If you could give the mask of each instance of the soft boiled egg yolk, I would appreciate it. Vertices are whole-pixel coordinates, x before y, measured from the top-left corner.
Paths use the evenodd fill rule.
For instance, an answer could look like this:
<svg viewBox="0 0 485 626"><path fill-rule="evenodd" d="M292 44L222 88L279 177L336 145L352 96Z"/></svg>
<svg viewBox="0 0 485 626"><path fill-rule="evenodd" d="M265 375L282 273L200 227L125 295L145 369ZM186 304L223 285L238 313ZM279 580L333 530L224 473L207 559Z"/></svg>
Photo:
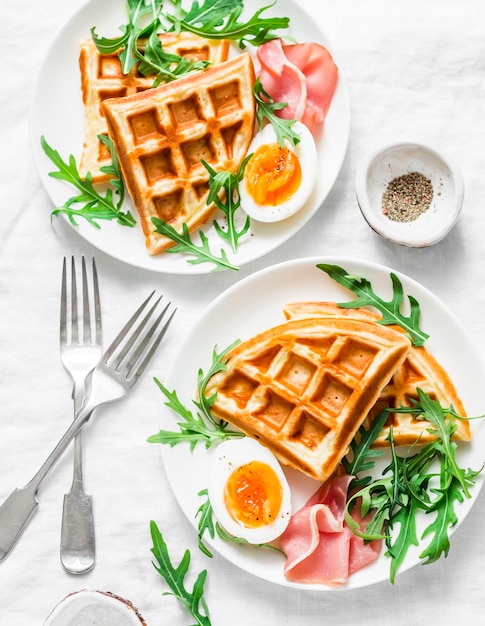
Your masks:
<svg viewBox="0 0 485 626"><path fill-rule="evenodd" d="M287 147L282 147L277 143L272 143L259 146L246 166L246 187L248 192L257 204L264 205L279 205L291 198L299 187L301 183L301 166L297 156Z"/></svg>
<svg viewBox="0 0 485 626"><path fill-rule="evenodd" d="M281 145L272 124L268 124L254 136L248 150L248 159L239 188L240 205L250 218L260 222L277 222L288 218L304 207L314 190L317 179L318 157L315 141L309 129L297 120L292 127L299 137L299 142L294 145L288 141Z"/></svg>
<svg viewBox="0 0 485 626"><path fill-rule="evenodd" d="M267 543L274 540L282 534L288 525L291 515L291 493L289 485L281 466L272 452L250 436L224 441L212 452L208 477L208 495L213 512L218 523L232 536L244 539L251 544Z"/></svg>
<svg viewBox="0 0 485 626"><path fill-rule="evenodd" d="M237 468L230 475L226 483L224 493L224 500L226 507L235 520L249 528L257 528L272 523L276 518L281 508L282 500L282 489L281 484L274 470L266 464L260 461L252 461Z"/></svg>

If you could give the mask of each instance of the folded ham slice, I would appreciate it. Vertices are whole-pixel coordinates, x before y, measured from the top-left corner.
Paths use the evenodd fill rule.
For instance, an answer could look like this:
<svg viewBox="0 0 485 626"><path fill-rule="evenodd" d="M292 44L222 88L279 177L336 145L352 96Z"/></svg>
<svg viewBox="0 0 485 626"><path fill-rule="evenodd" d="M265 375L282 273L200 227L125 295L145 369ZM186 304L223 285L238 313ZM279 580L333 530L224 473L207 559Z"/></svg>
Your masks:
<svg viewBox="0 0 485 626"><path fill-rule="evenodd" d="M306 125L313 133L324 119L329 109L338 80L338 70L329 51L322 45L314 43L308 43L284 45L280 39L274 39L260 46L257 51L257 56L261 66L259 77L265 90L275 102L284 102L288 105L276 113L283 119L297 119Z"/></svg>
<svg viewBox="0 0 485 626"><path fill-rule="evenodd" d="M353 478L343 474L328 480L297 513L293 515L286 530L280 538L280 546L287 556L284 571L286 578L293 582L334 585L345 584L351 574L376 560L380 551L382 541L373 541L367 544L353 533L345 523L344 518L348 486ZM360 518L356 517L357 521L361 522Z"/></svg>

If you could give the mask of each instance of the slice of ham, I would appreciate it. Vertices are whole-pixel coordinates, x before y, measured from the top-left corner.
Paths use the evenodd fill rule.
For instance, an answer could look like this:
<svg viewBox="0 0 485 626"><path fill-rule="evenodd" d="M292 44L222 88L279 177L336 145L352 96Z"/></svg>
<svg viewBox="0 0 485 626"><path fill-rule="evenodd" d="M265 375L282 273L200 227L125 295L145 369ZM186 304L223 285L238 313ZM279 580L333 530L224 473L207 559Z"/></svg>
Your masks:
<svg viewBox="0 0 485 626"><path fill-rule="evenodd" d="M352 478L346 475L335 477L324 483L306 504L292 517L286 530L280 538L280 546L287 556L284 571L286 578L294 582L332 585L345 584L351 574L375 560L379 554L381 541L373 541L367 544L353 533L345 523L344 515L347 498L347 491ZM358 523L366 523L356 517Z"/></svg>
<svg viewBox="0 0 485 626"><path fill-rule="evenodd" d="M283 119L297 119L306 125L313 133L325 118L331 103L338 79L338 70L329 51L322 45L314 43L308 43L284 45L280 39L274 39L260 46L257 51L257 56L261 66L259 77L264 89L275 102L284 102L288 105L276 113Z"/></svg>

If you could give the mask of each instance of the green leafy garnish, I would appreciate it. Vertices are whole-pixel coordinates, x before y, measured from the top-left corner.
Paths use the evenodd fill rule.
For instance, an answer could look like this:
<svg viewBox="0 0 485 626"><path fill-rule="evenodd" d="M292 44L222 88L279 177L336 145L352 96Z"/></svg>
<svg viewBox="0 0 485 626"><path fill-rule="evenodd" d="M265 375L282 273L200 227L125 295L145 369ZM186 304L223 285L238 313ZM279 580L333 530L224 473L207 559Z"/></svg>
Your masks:
<svg viewBox="0 0 485 626"><path fill-rule="evenodd" d="M278 142L282 148L285 144L285 139L293 145L297 145L301 140L299 134L293 130L293 126L296 120L287 120L279 117L275 112L286 107L288 103L275 102L264 89L262 85L259 77L257 77L253 87L253 95L257 104L256 115L260 131L263 127L265 118L273 126Z"/></svg>
<svg viewBox="0 0 485 626"><path fill-rule="evenodd" d="M153 564L156 570L164 579L172 592L166 592L162 595L173 595L190 613L196 621L196 625L201 626L211 626L208 607L204 597L204 586L207 575L207 570L201 571L197 577L191 592L185 588L185 578L188 572L190 563L190 551L186 550L182 559L177 567L174 567L171 561L165 541L155 522L151 521L150 528L153 545L151 551L157 561Z"/></svg>
<svg viewBox="0 0 485 626"><path fill-rule="evenodd" d="M347 504L346 521L353 532L365 540L384 539L387 547L386 555L391 558L390 579L392 583L411 546L419 546L421 540L428 538L428 545L421 551L420 556L425 564L434 562L442 555L447 556L450 548L449 531L458 521L454 506L471 497L470 489L475 483L475 478L482 470L461 469L457 462L455 453L457 445L451 438L456 429L455 413L452 407L444 408L427 394L418 388L418 400L413 401L413 407L390 408L383 411L412 413L416 418L425 420L432 425L427 430L437 438L433 441L424 445L413 455L414 447L405 457L398 456L390 429L391 463L384 469L382 478L369 482L352 494ZM434 517L418 539L416 524L416 516L419 511ZM359 525L350 515L350 510L359 502L361 518L371 513L371 518L361 532ZM365 457L369 449L370 439L362 439L362 451L357 444L353 448L354 458ZM372 468L372 462L359 460L360 467L366 470ZM398 526L397 536L393 536L393 529ZM349 464L348 469L353 472L356 468Z"/></svg>
<svg viewBox="0 0 485 626"><path fill-rule="evenodd" d="M58 171L49 172L49 176L69 183L79 190L79 194L68 199L63 206L56 208L51 214L57 216L63 213L67 215L72 225L77 226L76 218L85 218L93 227L100 228L96 220L116 220L120 225L133 227L137 223L129 211L123 212L122 207L124 196L124 187L116 154L111 141L108 137L100 135L99 139L109 147L112 159L112 165L103 167L102 171L111 175L110 183L104 195L97 191L92 182L92 177L89 172L84 179L80 176L74 156L70 154L68 164L63 160L58 151L54 150L47 142L44 136L41 137L41 146L48 157L58 169ZM82 208L77 208L80 204Z"/></svg>
<svg viewBox="0 0 485 626"><path fill-rule="evenodd" d="M188 227L184 222L182 226L183 232L179 233L175 228L162 219L153 217L152 222L157 232L174 241L176 245L171 247L166 250L167 253L177 253L184 252L194 256L196 258L191 258L186 261L190 264L213 263L215 266L212 271L219 271L229 269L238 271L238 267L230 263L224 250L220 249L220 256L217 256L210 250L208 238L202 230L198 231L202 244L198 245L192 241Z"/></svg>
<svg viewBox="0 0 485 626"><path fill-rule="evenodd" d="M211 368L206 375L199 368L197 387L197 393L198 399L192 401L198 410L195 415L179 400L176 391L171 392L155 377L155 382L167 399L166 405L183 419L177 423L180 431L171 431L161 430L147 439L148 443L156 443L167 444L172 447L180 443L189 443L191 452L198 443L203 443L207 449L216 442L244 436L241 432L226 430L227 423L214 419L210 412L210 408L215 400L215 396L205 397L205 388L212 375L225 369L225 359L228 352L237 343L234 343L219 354L214 348Z"/></svg>
<svg viewBox="0 0 485 626"><path fill-rule="evenodd" d="M91 36L100 54L119 54L123 74L128 74L137 62L141 74L145 76L155 76L153 86L176 79L186 74L205 69L210 63L206 61L190 59L166 52L158 36L162 32L175 32L186 31L211 39L229 39L237 41L242 49L249 43L256 46L280 36L273 31L288 28L290 18L282 17L263 18L259 16L273 5L261 8L247 21L238 22L243 9L243 0L205 0L200 6L197 0L193 2L189 11L185 11L180 0L173 0L169 3L161 0L126 0L127 23L120 26L121 33L118 37L108 38L97 35L95 26L91 30ZM164 4L171 4L173 9L171 13L166 10Z"/></svg>
<svg viewBox="0 0 485 626"><path fill-rule="evenodd" d="M382 318L377 322L385 325L396 324L402 327L407 333L415 346L422 346L430 336L419 328L420 306L416 299L412 295L407 295L410 306L410 316L405 316L400 310L404 299L402 283L394 273L390 274L393 290L393 298L389 301L384 301L375 293L369 280L365 278L348 274L346 270L336 265L328 264L317 264L317 267L325 272L338 283L354 292L358 296L355 301L337 304L343 308L357 308L369 305L374 307L382 314Z"/></svg>
<svg viewBox="0 0 485 626"><path fill-rule="evenodd" d="M97 36L95 28L91 28L91 36L100 54L113 54L117 52L120 59L122 72L126 75L130 72L136 63L138 63L138 71L145 77L154 76L152 87L177 79L189 73L205 69L210 63L209 61L186 58L165 51L158 35L160 31L160 22L157 16L148 26L142 26L138 23L151 11L148 6L139 10L141 2L136 2L134 6L129 13L129 23L121 27L122 35L111 39Z"/></svg>
<svg viewBox="0 0 485 626"><path fill-rule="evenodd" d="M205 69L211 62L204 60L198 61L166 52L155 30L153 30L145 46L142 50L137 48L136 56L139 60L138 70L142 75L147 76L156 75L152 87L155 87L162 83L173 81L187 74Z"/></svg>
<svg viewBox="0 0 485 626"><path fill-rule="evenodd" d="M200 4L196 0L192 2L190 10L186 13L182 8L182 0L172 0L175 10L173 16L165 12L165 18L172 24L175 31L188 31L200 36L212 39L229 39L238 42L240 48L245 48L247 44L258 46L270 40L282 37L273 31L288 29L290 21L288 17L272 17L264 18L260 16L276 3L272 3L259 9L249 18L243 21L238 21L244 9L244 0L205 0Z"/></svg>
<svg viewBox="0 0 485 626"><path fill-rule="evenodd" d="M239 184L243 178L246 165L252 155L247 155L236 173L224 171L216 172L209 164L202 160L202 163L209 173L209 187L210 189L207 200L207 205L214 203L217 208L223 212L227 220L227 230L224 230L217 221L214 221L214 226L218 234L221 238L229 243L233 252L237 251L239 239L245 235L248 231L250 226L250 219L248 215L243 226L238 232L235 222L235 216L237 211L240 207Z"/></svg>
<svg viewBox="0 0 485 626"><path fill-rule="evenodd" d="M373 449L371 446L379 435L388 417L388 411L385 409L375 416L368 430L363 426L360 427L356 435L350 444L351 458L345 457L341 461L347 475L355 477L351 484L351 489L356 489L365 486L371 481L371 477L367 475L362 476L362 473L369 471L374 467L374 459L384 456L384 450L380 449Z"/></svg>
<svg viewBox="0 0 485 626"><path fill-rule="evenodd" d="M202 503L196 513L196 517L199 517L198 524L198 544L199 548L204 554L210 558L214 556L203 542L203 536L206 531L208 532L211 538L214 538L215 532L213 518L213 510L208 497L208 492L206 488L198 493L198 497L206 496L206 499Z"/></svg>

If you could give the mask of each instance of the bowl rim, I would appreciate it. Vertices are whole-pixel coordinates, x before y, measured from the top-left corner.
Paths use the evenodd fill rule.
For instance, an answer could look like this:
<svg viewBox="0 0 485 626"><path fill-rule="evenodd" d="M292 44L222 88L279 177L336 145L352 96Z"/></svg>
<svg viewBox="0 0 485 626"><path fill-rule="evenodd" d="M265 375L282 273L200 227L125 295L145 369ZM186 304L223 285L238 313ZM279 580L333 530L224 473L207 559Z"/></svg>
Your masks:
<svg viewBox="0 0 485 626"><path fill-rule="evenodd" d="M404 140L388 142L375 148L362 158L358 166L355 177L355 189L359 208L365 220L374 231L392 242L411 247L425 247L436 244L448 234L455 224L462 209L464 197L464 179L460 169L452 158L446 153L419 141ZM441 227L437 229L433 236L420 236L418 228L413 228L411 222L405 223L407 227L399 235L386 229L375 219L380 208L371 205L367 190L367 184L368 174L375 162L387 153L410 149L419 150L423 153L427 153L435 159L443 164L453 182L454 193L450 203L450 210L443 222Z"/></svg>

